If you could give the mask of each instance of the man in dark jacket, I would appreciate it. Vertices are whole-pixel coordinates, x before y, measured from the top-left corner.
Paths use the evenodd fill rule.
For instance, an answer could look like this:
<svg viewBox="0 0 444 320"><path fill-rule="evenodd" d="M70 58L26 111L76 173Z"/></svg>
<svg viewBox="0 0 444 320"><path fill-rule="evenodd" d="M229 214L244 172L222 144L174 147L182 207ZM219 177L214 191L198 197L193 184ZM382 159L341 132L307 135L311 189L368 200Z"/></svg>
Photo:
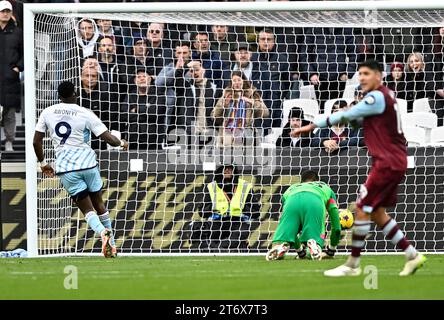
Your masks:
<svg viewBox="0 0 444 320"><path fill-rule="evenodd" d="M134 79L136 88L127 95L121 107L120 114L123 134L127 139L132 150L152 150L161 149L165 141L166 121L166 104L165 95L158 91L153 83L152 76L144 69L138 69Z"/></svg>
<svg viewBox="0 0 444 320"><path fill-rule="evenodd" d="M132 37L131 49L127 53L123 59L124 63L123 65L125 69L124 72L126 78L126 82L129 87L129 92L134 86L134 78L136 74L137 69L144 68L151 74L155 74L155 69L154 65L150 64L147 58L148 52L148 44L146 39L142 37Z"/></svg>
<svg viewBox="0 0 444 320"><path fill-rule="evenodd" d="M112 38L108 36L104 36L99 38L97 43L98 49L98 59L102 74L102 79L109 84L112 92L126 92L127 90L125 81L127 81L125 73L126 69L117 58L115 45Z"/></svg>
<svg viewBox="0 0 444 320"><path fill-rule="evenodd" d="M276 144L277 147L309 147L311 142L311 136L301 136L297 138L294 138L290 136L291 131L296 128L299 128L306 125L310 124L310 121L304 119L304 113L302 109L297 107L293 107L290 111L288 119L288 123L284 126L283 131L281 136L277 139Z"/></svg>
<svg viewBox="0 0 444 320"><path fill-rule="evenodd" d="M111 91L109 82L99 80L99 72L97 67L92 67L88 65L84 65L81 74L81 84L79 100L79 105L94 112L110 130L118 130L119 128L118 117L111 115L116 115L118 111L118 100L117 93ZM104 150L107 148L106 143L96 137L91 140L91 147L94 149L100 149Z"/></svg>
<svg viewBox="0 0 444 320"><path fill-rule="evenodd" d="M247 181L243 180L240 175L235 166L230 164L220 166L215 172L214 179L207 184L204 189L204 194L203 206L200 214L206 221L193 221L189 226L191 232L190 239L192 246L201 249L213 248L214 249L246 249L251 227L251 222L259 218L260 212L260 196L253 191L253 185Z"/></svg>
<svg viewBox="0 0 444 320"><path fill-rule="evenodd" d="M114 27L112 23L112 20L106 19L97 19L96 22L99 32L100 36L103 37L110 37L113 41L113 42L115 49L116 54L118 59L122 59L124 56L125 52L125 48L123 42L123 36L121 32L120 27Z"/></svg>
<svg viewBox="0 0 444 320"><path fill-rule="evenodd" d="M171 49L171 45L168 41L164 39L164 28L163 24L157 23L151 23L148 28L147 35L146 37L149 43L147 55L147 66L154 66L154 71L153 78L155 78L165 66L169 64L173 59L173 50Z"/></svg>
<svg viewBox="0 0 444 320"><path fill-rule="evenodd" d="M7 1L0 1L0 92L0 104L2 107L2 126L3 124L6 139L5 144L5 151L13 151L13 141L15 140L16 120L16 114L20 109L21 98L20 93L20 81L19 74L23 69L23 35L21 29L17 27L12 15L12 5Z"/></svg>
<svg viewBox="0 0 444 320"><path fill-rule="evenodd" d="M261 92L263 100L271 114L269 119L259 120L264 122L261 124L256 122L256 127L262 127L266 129L273 127L280 127L282 115L282 102L290 86L290 79L288 57L287 53L278 52L275 39L275 35L271 29L264 29L259 33L258 52L254 53L251 60L257 63L259 70L253 70L252 82L255 87Z"/></svg>
<svg viewBox="0 0 444 320"><path fill-rule="evenodd" d="M161 89L166 94L167 114L167 133L185 124L185 119L186 97L187 84L185 81L185 75L188 71L188 67L187 65L191 58L191 44L186 41L180 41L175 44L174 60L163 68L156 78L155 83L156 87Z"/></svg>
<svg viewBox="0 0 444 320"><path fill-rule="evenodd" d="M260 74L259 61L254 61L256 62L251 61L252 57L252 53L250 49L250 44L243 42L245 43L240 43L235 46L232 55L231 71L242 71L246 78L251 81L253 79L260 79Z"/></svg>
<svg viewBox="0 0 444 320"><path fill-rule="evenodd" d="M300 56L299 63L303 79L314 85L320 102L321 112L323 112L323 107L326 100L338 98L345 87L347 79L351 78L357 70L356 59L355 37L351 28L307 28L303 31L305 36L304 43L298 47Z"/></svg>
<svg viewBox="0 0 444 320"><path fill-rule="evenodd" d="M212 34L211 45L210 47L213 52L217 52L220 56L222 62L228 65L230 62L230 55L231 47L233 42L228 39L228 26L224 25L213 25L211 28Z"/></svg>
<svg viewBox="0 0 444 320"><path fill-rule="evenodd" d="M192 60L200 60L204 69L206 70L205 77L209 79L215 83L217 87L222 89L224 86L224 82L228 80L229 74L227 71L229 69L228 65L223 62L218 52L210 51L210 43L208 33L200 31L193 35L193 47Z"/></svg>

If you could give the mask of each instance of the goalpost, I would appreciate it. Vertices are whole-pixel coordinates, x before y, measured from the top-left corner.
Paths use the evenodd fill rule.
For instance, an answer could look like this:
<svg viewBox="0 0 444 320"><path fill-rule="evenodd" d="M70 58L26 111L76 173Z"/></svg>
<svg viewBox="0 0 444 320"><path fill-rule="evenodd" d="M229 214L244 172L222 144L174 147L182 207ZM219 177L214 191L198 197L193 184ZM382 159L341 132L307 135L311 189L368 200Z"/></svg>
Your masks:
<svg viewBox="0 0 444 320"><path fill-rule="evenodd" d="M434 92L442 79L434 77L438 63L435 50L440 27L444 27L444 2L435 0L421 3L382 1L191 3L24 4L24 31L26 148L27 244L29 256L88 255L100 253L99 239L87 226L82 213L73 206L58 178L44 178L38 170L32 144L36 120L43 109L57 102L57 85L64 80L74 81L80 92L83 85L97 88L97 95L82 95L80 101L91 108L124 138L131 140L129 152L105 148L94 141L104 185L103 192L113 223L119 255L229 255L264 254L270 244L279 216L281 195L290 184L298 182L301 170L310 168L319 171L322 180L329 183L337 195L340 208L345 209L356 200L359 185L364 182L371 162L364 147L349 146L329 155L323 147L275 148L276 138L281 134L291 106L298 106L305 111L305 119L312 120L328 110L334 99L353 101L357 86L356 65L362 58L374 56L382 61L388 76L391 63L398 61L406 65L409 53L421 51L427 75L429 105L432 112L440 104ZM221 92L226 87L235 58L233 53L246 44L253 58L260 41L274 41L272 53L261 55L259 63L246 71L272 116L283 122L264 132L259 129L265 117L258 117L253 121L259 123L250 137L247 128L243 134L243 146L221 148L216 142L220 133L211 130L209 142L201 147L190 139L198 136L187 120L188 112L176 117L188 123L185 128L177 127L166 136L163 131L174 127L169 122L180 98L199 100L195 95L200 79L193 81L186 77L181 85L159 85L144 104L145 112L137 104L143 91L143 79L135 80L139 67L130 59L136 39L147 36L147 26L159 23L164 44L144 67L151 79L150 87L154 88L160 72L173 59L177 42L184 42L197 31L206 34L210 42L218 43L213 37L211 26L227 26L227 41L222 39L212 50L219 51L221 66L215 67L212 61L205 75ZM430 144L432 125L418 125L424 140L409 136L409 167L406 178L400 187L398 205L390 211L416 247L425 253L444 253L444 145ZM220 231L223 226L201 217L204 198L216 168L223 164L235 164L242 178L251 183L259 201L258 217L246 222L232 222L226 233ZM85 71L83 49L78 43L76 29L81 18L97 20L112 20L115 33L111 37L115 48L121 33L117 79L105 79L106 67ZM366 253L397 253L377 229L367 239ZM46 137L44 146L46 160L54 161L53 149ZM350 232L346 232L338 251L348 253ZM314 85L310 75L315 73L328 86ZM259 40L263 28L271 30L272 39ZM159 147L146 146L153 135ZM398 104L414 104L407 97ZM314 70L323 64L328 68L324 71ZM164 137L178 140L168 144ZM213 106L221 95L213 96ZM182 95L171 99L171 92ZM198 50L192 40L193 53ZM101 58L95 47L95 57ZM338 79L342 72L347 78Z"/></svg>

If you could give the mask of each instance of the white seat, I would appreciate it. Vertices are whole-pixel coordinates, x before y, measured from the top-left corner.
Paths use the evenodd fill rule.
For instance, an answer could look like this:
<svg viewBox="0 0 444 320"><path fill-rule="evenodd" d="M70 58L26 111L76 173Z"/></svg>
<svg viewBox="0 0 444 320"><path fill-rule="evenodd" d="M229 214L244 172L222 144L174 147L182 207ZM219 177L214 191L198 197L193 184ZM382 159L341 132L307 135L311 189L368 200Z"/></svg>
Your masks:
<svg viewBox="0 0 444 320"><path fill-rule="evenodd" d="M263 144L268 145L268 144L275 145L276 142L278 138L282 135L283 129L284 128L272 128L270 133L266 136L265 136L263 140Z"/></svg>
<svg viewBox="0 0 444 320"><path fill-rule="evenodd" d="M432 129L437 127L437 121L438 119L436 114L427 112L413 112L402 115L402 125L403 129L406 127L418 127L424 129L426 133L426 143L429 143L431 140L431 133Z"/></svg>
<svg viewBox="0 0 444 320"><path fill-rule="evenodd" d="M276 147L276 145L271 143L262 142L260 145L260 148L265 149L275 149Z"/></svg>
<svg viewBox="0 0 444 320"><path fill-rule="evenodd" d="M442 127L437 127L432 129L431 132L431 138L430 140L431 144L440 145L444 145L444 127L440 126Z"/></svg>
<svg viewBox="0 0 444 320"><path fill-rule="evenodd" d="M404 134L405 137L408 143L408 146L422 146L426 145L426 130L422 128L414 126L407 126L403 128Z"/></svg>
<svg viewBox="0 0 444 320"><path fill-rule="evenodd" d="M36 66L35 78L41 80L47 73L47 69L49 64L54 63L51 52L51 36L48 34L39 32L35 32L35 44Z"/></svg>
<svg viewBox="0 0 444 320"><path fill-rule="evenodd" d="M359 72L355 72L351 79L348 79L347 81L347 85L357 85L355 86L359 85Z"/></svg>
<svg viewBox="0 0 444 320"><path fill-rule="evenodd" d="M353 99L345 99L337 98L339 99L335 99L327 100L324 105L324 114L326 115L330 115L331 113L332 108L336 101L341 100L345 100L349 106Z"/></svg>
<svg viewBox="0 0 444 320"><path fill-rule="evenodd" d="M406 126L415 126L420 127L425 129L429 129L436 128L437 126L437 115L433 113L425 112L412 112L410 113L404 114L402 117L402 121L403 127Z"/></svg>
<svg viewBox="0 0 444 320"><path fill-rule="evenodd" d="M300 99L309 99L316 100L316 95L314 85L305 85L307 86L302 86L299 88L300 92Z"/></svg>
<svg viewBox="0 0 444 320"><path fill-rule="evenodd" d="M399 112L401 113L401 115L407 114L408 111L407 102L405 99L399 99L397 98L396 100Z"/></svg>
<svg viewBox="0 0 444 320"><path fill-rule="evenodd" d="M421 98L423 99L418 99L413 102L413 112L432 112L432 110L431 110L428 98Z"/></svg>
<svg viewBox="0 0 444 320"><path fill-rule="evenodd" d="M305 120L313 121L319 113L319 106L317 100L305 99L293 99L289 100L285 100L283 103L283 108L282 121L281 125L283 128L288 121L288 118L290 111L293 107L297 107L301 108L304 112L304 116Z"/></svg>
<svg viewBox="0 0 444 320"><path fill-rule="evenodd" d="M353 84L349 85L346 85L346 86L343 93L343 99L354 99L355 93L355 92L357 85Z"/></svg>

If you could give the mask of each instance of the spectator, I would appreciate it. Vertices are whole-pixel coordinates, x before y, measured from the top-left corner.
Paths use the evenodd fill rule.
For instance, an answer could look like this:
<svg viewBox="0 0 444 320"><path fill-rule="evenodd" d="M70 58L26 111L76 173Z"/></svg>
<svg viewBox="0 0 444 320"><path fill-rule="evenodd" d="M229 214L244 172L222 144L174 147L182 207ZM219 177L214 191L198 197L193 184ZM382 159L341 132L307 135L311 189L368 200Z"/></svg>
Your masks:
<svg viewBox="0 0 444 320"><path fill-rule="evenodd" d="M276 36L275 35L275 39L277 46L277 51L287 53L288 56L289 68L291 74L292 86L294 91L293 96L289 99L294 99L299 98L299 82L300 74L299 76L298 57L298 45L304 41L303 36L303 29L300 27L273 27L273 32ZM287 2L290 0L271 0L271 2Z"/></svg>
<svg viewBox="0 0 444 320"><path fill-rule="evenodd" d="M353 28L354 41L356 45L356 61L358 64L364 61L372 59L378 61L384 61L383 28Z"/></svg>
<svg viewBox="0 0 444 320"><path fill-rule="evenodd" d="M137 69L146 69L149 74L154 74L155 70L153 65L148 65L147 55L148 53L148 47L146 39L139 37L134 37L132 44L132 50L129 50L127 55L125 55L125 66L126 70L125 73L126 79L126 83L131 87L134 83L134 79Z"/></svg>
<svg viewBox="0 0 444 320"><path fill-rule="evenodd" d="M390 63L396 61L406 61L407 54L416 51L421 51L421 43L427 38L427 34L424 30L428 28L417 28L410 26L406 27L398 27L382 28L383 38L383 44L385 56L386 63Z"/></svg>
<svg viewBox="0 0 444 320"><path fill-rule="evenodd" d="M386 86L390 89L395 93L396 98L401 99L406 99L406 85L404 71L404 66L402 63L398 62L393 62L390 66L390 74L386 76L385 83L386 81Z"/></svg>
<svg viewBox="0 0 444 320"><path fill-rule="evenodd" d="M11 3L7 1L0 1L0 41L1 45L0 54L0 106L4 107L1 111L2 115L1 119L5 134L5 151L13 151L13 143L15 139L16 125L16 112L19 112L21 107L21 87L19 73L24 69L23 60L23 46L22 33L21 29L17 27L12 15L13 12Z"/></svg>
<svg viewBox="0 0 444 320"><path fill-rule="evenodd" d="M293 129L296 129L306 125L310 124L310 121L304 119L304 113L302 109L297 107L293 107L290 111L288 118L288 123L284 126L283 131L281 136L277 139L276 144L277 147L309 147L311 143L311 135L309 134L295 138L291 137L290 134Z"/></svg>
<svg viewBox="0 0 444 320"><path fill-rule="evenodd" d="M350 103L350 107L354 106L355 105L359 102L364 98L364 92L362 90L361 85L357 85L354 92L354 100Z"/></svg>
<svg viewBox="0 0 444 320"><path fill-rule="evenodd" d="M151 23L148 28L147 35L148 42L149 42L147 58L147 65L154 67L154 71L153 78L157 76L163 68L173 60L173 54L170 46L164 39L164 28L163 24L157 23Z"/></svg>
<svg viewBox="0 0 444 320"><path fill-rule="evenodd" d="M104 123L110 130L118 130L118 121L114 121L119 119L113 118L113 123L111 120L111 114L118 112L117 94L111 91L108 83L99 81L99 72L98 68L94 66L93 60L88 61L90 62L84 64L81 74L81 90L80 97L81 97L79 105L85 108L92 110ZM106 149L106 143L102 142L102 144L99 139L94 139L91 143L92 149Z"/></svg>
<svg viewBox="0 0 444 320"><path fill-rule="evenodd" d="M185 113L185 94L186 89L185 76L188 70L188 66L191 56L191 46L189 42L183 41L176 44L174 56L174 60L164 67L156 78L155 85L162 88L166 91L167 117L168 132L180 125L184 125L185 121L184 117Z"/></svg>
<svg viewBox="0 0 444 320"><path fill-rule="evenodd" d="M278 52L286 53L288 57L290 76L291 81L290 84L290 89L288 93L285 98L288 99L298 99L300 96L300 90L301 82L299 70L299 63L298 46L304 42L303 28L299 27L273 27ZM279 0L271 0L274 1L281 1Z"/></svg>
<svg viewBox="0 0 444 320"><path fill-rule="evenodd" d="M97 72L98 77L97 75L98 80L96 80L100 83L104 83L105 82L99 61L95 58L94 57L90 57L85 59L82 65L82 73L86 72L87 69L91 69L92 75L88 73L88 78L91 77L95 78L95 73Z"/></svg>
<svg viewBox="0 0 444 320"><path fill-rule="evenodd" d="M133 39L137 38L141 38L145 39L146 37L146 31L148 27L148 24L144 22L136 21L132 21L130 22L126 22L128 23L121 22L122 26L122 32L124 39L125 51L127 54L131 54L131 52L133 45Z"/></svg>
<svg viewBox="0 0 444 320"><path fill-rule="evenodd" d="M106 36L98 39L98 60L100 65L101 71L101 76L103 77L103 81L110 83L110 89L116 92L121 92L125 91L122 86L124 82L123 77L125 69L117 60L114 43L112 38Z"/></svg>
<svg viewBox="0 0 444 320"><path fill-rule="evenodd" d="M244 145L246 134L246 129L254 128L254 120L264 118L269 116L269 111L263 101L258 91L244 75L239 71L233 71L231 77L231 81L227 88L224 89L223 96L217 102L212 114L215 126L219 127L218 140L217 146L239 146Z"/></svg>
<svg viewBox="0 0 444 320"><path fill-rule="evenodd" d="M165 121L166 111L165 96L154 87L152 76L144 69L138 69L134 79L135 85L135 89L128 94L125 98L120 111L123 125L121 129L124 136L126 136L132 150L161 149L165 139Z"/></svg>
<svg viewBox="0 0 444 320"><path fill-rule="evenodd" d="M328 153L333 153L341 149L351 146L363 146L363 135L359 136L360 129L351 129L342 124L339 124L328 128L323 128L318 130L312 140L311 145L312 147L323 148ZM338 112L348 107L346 100L339 100L334 103L332 110L332 113Z"/></svg>
<svg viewBox="0 0 444 320"><path fill-rule="evenodd" d="M120 59L124 57L125 52L125 48L123 42L123 36L121 33L120 29L113 27L112 20L106 19L97 19L96 22L98 29L99 35L102 37L108 37L112 39L118 59Z"/></svg>
<svg viewBox="0 0 444 320"><path fill-rule="evenodd" d="M253 77L257 79L261 76L255 73L259 73L259 69L258 62L251 62L252 54L247 43L239 43L235 49L233 53L234 58L231 69L233 71L242 71L246 78L251 81Z"/></svg>
<svg viewBox="0 0 444 320"><path fill-rule="evenodd" d="M430 101L432 109L437 114L438 118L438 126L442 126L444 123L444 68L444 26L439 28L434 29L433 34L432 48L431 53L432 57L429 64L431 66L433 78L431 82L433 85L433 91L435 93L430 96L434 98Z"/></svg>
<svg viewBox="0 0 444 320"><path fill-rule="evenodd" d="M414 52L409 55L406 76L406 98L408 105L408 112L411 112L413 109L413 102L418 99L426 98L429 91L430 85L427 81L429 79L426 79L425 66L423 56L420 52Z"/></svg>
<svg viewBox="0 0 444 320"><path fill-rule="evenodd" d="M228 26L222 25L214 25L211 27L212 33L212 38L210 47L212 52L218 52L222 61L222 62L229 66L230 62L230 51L231 45L228 39Z"/></svg>
<svg viewBox="0 0 444 320"><path fill-rule="evenodd" d="M219 53L210 50L210 44L208 34L205 32L200 31L194 34L193 41L193 47L192 60L200 60L203 67L206 71L205 77L209 79L215 83L219 88L223 88L225 78L228 77L224 71L227 69L223 63L220 57Z"/></svg>
<svg viewBox="0 0 444 320"><path fill-rule="evenodd" d="M259 218L260 213L260 195L254 192L253 185L240 177L240 174L235 166L231 165L222 165L215 171L214 180L206 184L204 191L203 207L200 214L205 221L193 221L188 227L190 232L184 234L189 234L189 239L192 247L197 247L200 249L212 248L217 249L247 249L247 240L250 234L251 222Z"/></svg>
<svg viewBox="0 0 444 320"><path fill-rule="evenodd" d="M82 70L85 69L93 69L97 71L99 75L99 77L102 81L104 79L102 73L100 65L97 59L93 57L90 57L85 59L82 65Z"/></svg>
<svg viewBox="0 0 444 320"><path fill-rule="evenodd" d="M303 75L303 79L315 86L317 97L320 102L321 112L322 114L325 101L338 98L345 87L347 79L352 78L357 69L356 62L356 53L355 40L352 28L340 28L317 27L304 29L305 38L304 44L299 46L299 52L300 56L299 63Z"/></svg>
<svg viewBox="0 0 444 320"><path fill-rule="evenodd" d="M262 98L265 104L270 111L271 117L262 122L256 125L266 128L275 127L281 127L282 109L282 102L288 91L290 85L288 55L277 51L277 47L275 43L275 36L272 30L268 29L264 29L259 33L258 52L253 54L252 61L257 63L258 70L253 70L254 76L252 79L253 83L262 94Z"/></svg>
<svg viewBox="0 0 444 320"><path fill-rule="evenodd" d="M93 56L96 48L96 44L97 40L100 36L98 28L94 20L85 18L79 21L77 25L78 26L76 30L76 36L77 42L79 46L79 50L81 59L84 59L88 57Z"/></svg>
<svg viewBox="0 0 444 320"><path fill-rule="evenodd" d="M214 127L214 125L211 114L214 109L217 100L220 96L221 92L211 80L205 77L205 71L200 61L193 61L188 63L189 73L187 90L186 95L187 99L185 115L187 129L190 129L193 124L196 136L200 135L204 135L207 133L207 129Z"/></svg>

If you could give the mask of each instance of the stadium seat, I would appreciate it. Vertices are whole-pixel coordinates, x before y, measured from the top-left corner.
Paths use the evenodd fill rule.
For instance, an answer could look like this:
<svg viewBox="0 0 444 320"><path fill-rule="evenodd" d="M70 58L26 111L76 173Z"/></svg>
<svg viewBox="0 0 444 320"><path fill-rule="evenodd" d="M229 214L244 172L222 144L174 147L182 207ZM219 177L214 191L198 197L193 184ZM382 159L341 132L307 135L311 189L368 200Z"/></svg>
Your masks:
<svg viewBox="0 0 444 320"><path fill-rule="evenodd" d="M402 117L402 122L403 126L415 126L427 129L431 129L437 127L437 115L433 113L425 112L413 112L405 114Z"/></svg>
<svg viewBox="0 0 444 320"><path fill-rule="evenodd" d="M264 137L261 146L263 147L267 147L270 145L275 146L277 140L282 134L283 129L281 128L272 128L271 131L271 133Z"/></svg>
<svg viewBox="0 0 444 320"><path fill-rule="evenodd" d="M47 71L48 65L54 64L51 52L51 38L49 34L39 32L35 34L35 41L36 45L35 49L36 59L35 58L36 64L36 71L35 75L36 79L42 79Z"/></svg>
<svg viewBox="0 0 444 320"><path fill-rule="evenodd" d="M426 133L426 138L425 143L429 143L431 139L431 130L437 127L437 123L438 119L436 114L429 112L413 112L402 115L402 125L403 129L407 127L416 127L423 128Z"/></svg>
<svg viewBox="0 0 444 320"><path fill-rule="evenodd" d="M444 145L444 127L436 127L431 130L431 141L430 141L432 145Z"/></svg>
<svg viewBox="0 0 444 320"><path fill-rule="evenodd" d="M301 86L299 90L300 90L300 99L309 99L316 100L316 95L314 85L307 85L305 86Z"/></svg>
<svg viewBox="0 0 444 320"><path fill-rule="evenodd" d="M352 84L350 85L346 85L345 89L343 93L343 99L354 99L355 91L357 86L356 84Z"/></svg>
<svg viewBox="0 0 444 320"><path fill-rule="evenodd" d="M414 126L407 126L403 128L404 134L405 137L408 143L408 146L422 146L426 145L426 130L422 128Z"/></svg>
<svg viewBox="0 0 444 320"><path fill-rule="evenodd" d="M283 104L283 110L282 121L281 125L283 128L288 121L288 116L290 111L293 107L297 107L301 108L304 112L304 118L312 122L319 113L319 106L317 100L305 99L293 99L291 100L285 100Z"/></svg>
<svg viewBox="0 0 444 320"><path fill-rule="evenodd" d="M324 105L324 114L326 115L330 115L331 113L332 108L336 101L341 100L346 100L347 104L351 105L349 104L354 100L352 99L344 99L338 98L340 99L335 99L327 100Z"/></svg>
<svg viewBox="0 0 444 320"><path fill-rule="evenodd" d="M407 114L408 111L407 102L405 99L396 99L397 104L400 112L401 114L402 115Z"/></svg>
<svg viewBox="0 0 444 320"><path fill-rule="evenodd" d="M359 85L359 72L355 72L353 76L351 77L353 78L348 79L346 83L346 85L357 85L355 86Z"/></svg>
<svg viewBox="0 0 444 320"><path fill-rule="evenodd" d="M421 98L423 99L418 99L413 102L413 112L432 112L432 110L431 110L428 98Z"/></svg>

